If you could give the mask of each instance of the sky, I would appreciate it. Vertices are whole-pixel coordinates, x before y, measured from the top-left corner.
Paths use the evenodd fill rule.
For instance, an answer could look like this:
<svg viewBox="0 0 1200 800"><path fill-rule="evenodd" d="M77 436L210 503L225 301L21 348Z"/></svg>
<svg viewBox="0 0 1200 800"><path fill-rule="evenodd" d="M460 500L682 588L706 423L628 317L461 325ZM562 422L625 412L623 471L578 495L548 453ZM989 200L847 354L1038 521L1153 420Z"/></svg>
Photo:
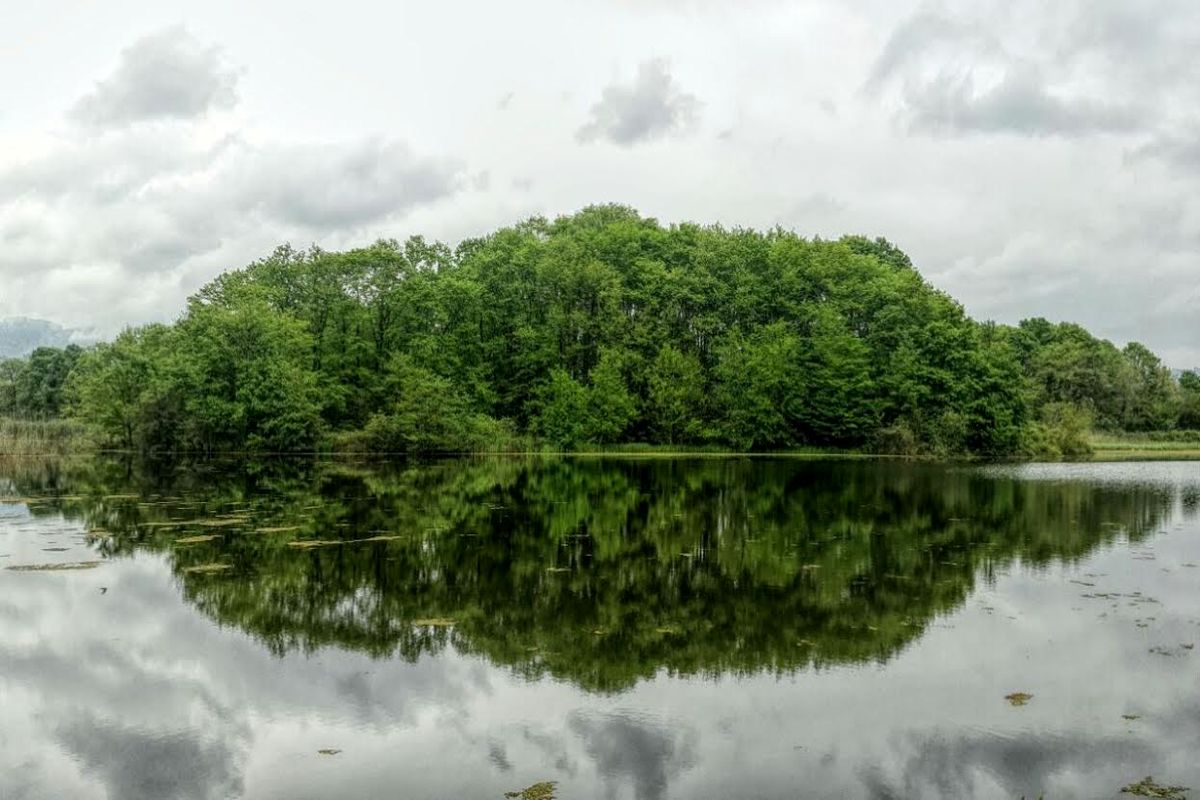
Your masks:
<svg viewBox="0 0 1200 800"><path fill-rule="evenodd" d="M454 242L536 214L555 216L598 202L624 202L661 221L789 228L808 236L883 235L907 251L929 282L960 300L973 317L1011 323L1033 316L1078 322L1113 342L1143 341L1177 369L1200 366L1200 60L1200 5L1191 0L1107 0L924 2L890 0L514 0L508 3L233 0L44 0L0 8L0 316L35 316L103 338L131 324L177 319L187 296L223 270L244 266L284 242L338 248L418 234Z"/></svg>

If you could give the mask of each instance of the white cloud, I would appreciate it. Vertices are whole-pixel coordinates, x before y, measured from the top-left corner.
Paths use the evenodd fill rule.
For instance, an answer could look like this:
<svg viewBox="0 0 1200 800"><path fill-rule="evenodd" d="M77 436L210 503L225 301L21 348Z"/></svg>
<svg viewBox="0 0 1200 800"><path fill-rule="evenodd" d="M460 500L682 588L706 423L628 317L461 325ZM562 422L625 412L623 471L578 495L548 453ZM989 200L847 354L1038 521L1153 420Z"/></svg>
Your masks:
<svg viewBox="0 0 1200 800"><path fill-rule="evenodd" d="M85 124L97 127L119 126L144 120L165 119L188 119L204 115L211 109L230 108L236 101L237 73L224 64L217 48L204 46L183 28L176 26L139 39L122 52L119 63L113 74L97 83L93 91L79 100L73 108L72 115Z"/></svg>

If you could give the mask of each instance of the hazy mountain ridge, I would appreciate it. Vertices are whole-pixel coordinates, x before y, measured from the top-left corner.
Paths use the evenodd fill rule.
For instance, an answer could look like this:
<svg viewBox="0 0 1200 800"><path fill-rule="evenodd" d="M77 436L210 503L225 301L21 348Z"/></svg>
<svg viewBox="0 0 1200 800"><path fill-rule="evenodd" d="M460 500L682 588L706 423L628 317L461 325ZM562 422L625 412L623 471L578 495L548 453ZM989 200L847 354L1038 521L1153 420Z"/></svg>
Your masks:
<svg viewBox="0 0 1200 800"><path fill-rule="evenodd" d="M6 358L26 356L38 347L44 346L63 347L70 343L73 337L72 331L48 320L20 317L0 318L0 357Z"/></svg>

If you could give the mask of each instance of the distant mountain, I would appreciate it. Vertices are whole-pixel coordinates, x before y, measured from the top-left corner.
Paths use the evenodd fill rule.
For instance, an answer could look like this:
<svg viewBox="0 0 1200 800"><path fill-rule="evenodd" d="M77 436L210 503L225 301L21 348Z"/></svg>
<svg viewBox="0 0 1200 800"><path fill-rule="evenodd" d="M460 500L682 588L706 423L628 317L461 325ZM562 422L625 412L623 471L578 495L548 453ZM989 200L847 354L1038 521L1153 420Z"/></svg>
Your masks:
<svg viewBox="0 0 1200 800"><path fill-rule="evenodd" d="M72 331L48 320L20 317L0 318L0 358L26 356L39 346L64 347L72 341Z"/></svg>

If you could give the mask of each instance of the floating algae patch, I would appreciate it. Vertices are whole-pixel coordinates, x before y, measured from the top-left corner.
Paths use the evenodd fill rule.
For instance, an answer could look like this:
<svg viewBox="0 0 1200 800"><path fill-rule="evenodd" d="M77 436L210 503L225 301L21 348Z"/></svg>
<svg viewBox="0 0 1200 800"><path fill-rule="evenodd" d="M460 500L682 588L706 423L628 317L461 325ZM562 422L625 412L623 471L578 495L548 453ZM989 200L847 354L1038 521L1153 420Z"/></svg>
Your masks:
<svg viewBox="0 0 1200 800"><path fill-rule="evenodd" d="M265 527L254 529L252 533L263 534L268 534L289 532L293 532L301 529L301 526L279 526L275 527Z"/></svg>
<svg viewBox="0 0 1200 800"><path fill-rule="evenodd" d="M342 752L341 749L333 748L325 748L317 751L319 755L331 756L336 755Z"/></svg>
<svg viewBox="0 0 1200 800"><path fill-rule="evenodd" d="M232 565L224 563L211 563L191 566L183 568L183 573L194 574L213 574L232 569Z"/></svg>
<svg viewBox="0 0 1200 800"><path fill-rule="evenodd" d="M340 540L295 540L287 542L287 546L300 549L309 549L340 545L344 543Z"/></svg>
<svg viewBox="0 0 1200 800"><path fill-rule="evenodd" d="M353 540L357 542L383 542L397 540L403 538L399 535L378 535L362 539Z"/></svg>
<svg viewBox="0 0 1200 800"><path fill-rule="evenodd" d="M1166 800L1186 800L1185 793L1189 791L1188 787L1167 786L1156 783L1150 775L1140 781L1121 788L1122 793L1140 797L1155 798Z"/></svg>
<svg viewBox="0 0 1200 800"><path fill-rule="evenodd" d="M103 562L99 561L89 561L87 562L70 562L46 564L20 565L7 567L6 570L21 572L52 571L66 571L90 569L97 567Z"/></svg>
<svg viewBox="0 0 1200 800"><path fill-rule="evenodd" d="M1006 695L1004 699L1008 701L1013 707L1026 706L1030 700L1033 699L1033 695L1025 692L1015 692L1008 695Z"/></svg>
<svg viewBox="0 0 1200 800"><path fill-rule="evenodd" d="M555 792L557 784L553 781L544 781L532 785L520 791L505 792L504 797L513 800L555 800Z"/></svg>
<svg viewBox="0 0 1200 800"><path fill-rule="evenodd" d="M185 545L203 543L211 541L220 538L218 534L205 534L180 538L175 540L173 544L180 545Z"/></svg>
<svg viewBox="0 0 1200 800"><path fill-rule="evenodd" d="M411 620L411 624L418 627L452 627L457 625L457 620L450 618L423 618Z"/></svg>

